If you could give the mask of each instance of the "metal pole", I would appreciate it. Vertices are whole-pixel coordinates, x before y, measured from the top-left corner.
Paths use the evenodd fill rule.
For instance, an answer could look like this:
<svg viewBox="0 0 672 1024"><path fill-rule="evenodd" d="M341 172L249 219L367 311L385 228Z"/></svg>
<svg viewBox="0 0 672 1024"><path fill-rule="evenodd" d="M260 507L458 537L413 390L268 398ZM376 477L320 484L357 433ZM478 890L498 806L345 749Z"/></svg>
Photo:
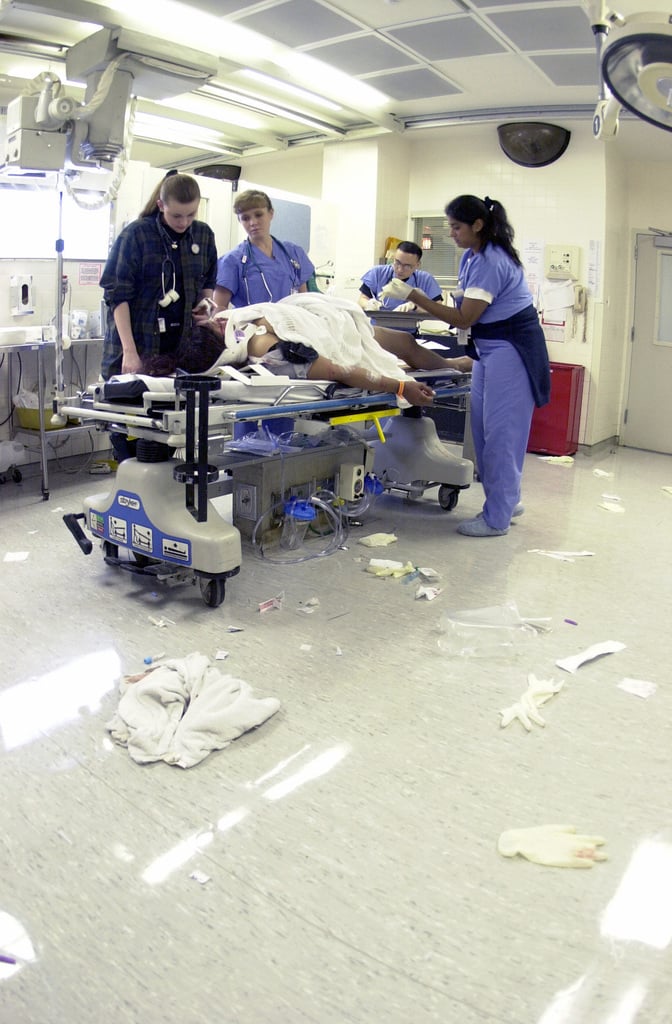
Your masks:
<svg viewBox="0 0 672 1024"><path fill-rule="evenodd" d="M62 237L63 192L61 188L59 192L58 235L55 245L57 255L56 260L56 307L55 330L55 367L57 396L63 398L65 389L64 381L63 358L63 256L64 243Z"/></svg>

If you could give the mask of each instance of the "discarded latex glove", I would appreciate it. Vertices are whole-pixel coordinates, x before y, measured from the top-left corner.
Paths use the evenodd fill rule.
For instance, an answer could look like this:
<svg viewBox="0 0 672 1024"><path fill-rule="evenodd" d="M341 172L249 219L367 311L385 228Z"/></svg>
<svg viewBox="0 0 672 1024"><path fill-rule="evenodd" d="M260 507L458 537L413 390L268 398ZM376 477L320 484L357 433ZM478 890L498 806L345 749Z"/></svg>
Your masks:
<svg viewBox="0 0 672 1024"><path fill-rule="evenodd" d="M367 572L378 576L386 576L391 575L393 571L403 568L403 563L399 561L395 561L390 559L379 559L371 558L366 569Z"/></svg>
<svg viewBox="0 0 672 1024"><path fill-rule="evenodd" d="M574 465L574 458L571 456L540 456L541 461L545 461L549 463L552 463L564 465Z"/></svg>
<svg viewBox="0 0 672 1024"><path fill-rule="evenodd" d="M416 600L424 598L429 601L433 600L443 592L442 588L425 585L422 585L417 588L415 595Z"/></svg>
<svg viewBox="0 0 672 1024"><path fill-rule="evenodd" d="M395 307L395 311L401 313L406 312L410 312L415 311L416 307L414 303L407 301Z"/></svg>
<svg viewBox="0 0 672 1024"><path fill-rule="evenodd" d="M380 577L391 576L395 578L400 578L416 571L411 562L404 563L392 560L378 559L371 559L366 571Z"/></svg>
<svg viewBox="0 0 672 1024"><path fill-rule="evenodd" d="M595 862L608 860L607 854L597 848L605 844L603 837L577 834L574 825L544 825L534 827L509 830L500 835L497 846L498 851L502 856L511 857L520 855L533 862L547 866L560 867L591 868Z"/></svg>
<svg viewBox="0 0 672 1024"><path fill-rule="evenodd" d="M539 680L532 674L528 674L528 689L521 697L519 701L507 708L500 711L501 718L500 727L504 728L517 718L527 731L531 731L533 723L545 727L545 720L537 709L542 706L562 689L563 683L556 683L551 680Z"/></svg>
<svg viewBox="0 0 672 1024"><path fill-rule="evenodd" d="M386 546L397 541L398 538L394 534L376 533L358 539L358 543L369 547L382 546Z"/></svg>
<svg viewBox="0 0 672 1024"><path fill-rule="evenodd" d="M407 300L410 293L413 289L403 281L401 279L393 277L379 292L379 296L396 299Z"/></svg>
<svg viewBox="0 0 672 1024"><path fill-rule="evenodd" d="M623 514L625 510L623 506L614 501L605 500L599 503L599 507L614 513Z"/></svg>
<svg viewBox="0 0 672 1024"><path fill-rule="evenodd" d="M382 302L378 299L374 298L370 298L366 303L363 308L367 311L371 311L371 312L379 310L382 306Z"/></svg>

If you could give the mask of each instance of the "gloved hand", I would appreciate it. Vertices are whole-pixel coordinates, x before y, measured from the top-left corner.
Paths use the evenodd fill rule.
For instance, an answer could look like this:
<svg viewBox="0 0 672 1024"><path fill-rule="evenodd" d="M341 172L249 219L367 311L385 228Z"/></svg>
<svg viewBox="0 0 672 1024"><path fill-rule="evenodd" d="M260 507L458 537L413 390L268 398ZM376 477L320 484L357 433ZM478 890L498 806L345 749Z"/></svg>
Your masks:
<svg viewBox="0 0 672 1024"><path fill-rule="evenodd" d="M395 307L395 312L410 312L415 310L416 308L415 304L411 302L405 302Z"/></svg>
<svg viewBox="0 0 672 1024"><path fill-rule="evenodd" d="M378 299L374 298L370 298L366 303L363 308L367 311L376 311L380 309L383 303Z"/></svg>
<svg viewBox="0 0 672 1024"><path fill-rule="evenodd" d="M608 860L607 854L596 848L606 843L602 837L577 834L574 826L566 825L544 825L533 827L506 831L499 837L497 848L500 854L507 857L512 857L518 854L533 862L547 866L564 867L591 868L596 861Z"/></svg>
<svg viewBox="0 0 672 1024"><path fill-rule="evenodd" d="M403 281L401 279L393 277L379 292L379 296L388 297L395 299L407 300L410 293L413 289Z"/></svg>

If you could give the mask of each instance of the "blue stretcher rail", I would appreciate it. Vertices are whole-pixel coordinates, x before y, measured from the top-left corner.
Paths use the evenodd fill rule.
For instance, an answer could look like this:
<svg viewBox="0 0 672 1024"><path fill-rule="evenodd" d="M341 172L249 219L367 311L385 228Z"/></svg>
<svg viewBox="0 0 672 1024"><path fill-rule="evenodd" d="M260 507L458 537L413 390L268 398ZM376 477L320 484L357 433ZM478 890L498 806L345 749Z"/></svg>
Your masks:
<svg viewBox="0 0 672 1024"><path fill-rule="evenodd" d="M347 396L337 399L314 400L309 402L254 408L243 408L233 413L233 418L237 420L266 418L288 416L305 412L324 412L346 409L364 408L374 406L389 406L396 408L396 395L392 393L385 394L369 394L356 396ZM469 385L437 386L435 390L436 398L455 397L469 394L471 389Z"/></svg>

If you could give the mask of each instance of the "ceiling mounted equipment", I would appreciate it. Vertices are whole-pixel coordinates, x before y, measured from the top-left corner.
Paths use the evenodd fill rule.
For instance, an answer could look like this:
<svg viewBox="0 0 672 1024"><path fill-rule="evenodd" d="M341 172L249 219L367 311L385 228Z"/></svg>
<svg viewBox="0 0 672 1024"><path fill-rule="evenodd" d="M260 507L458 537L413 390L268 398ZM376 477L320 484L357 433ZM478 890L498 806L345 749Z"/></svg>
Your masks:
<svg viewBox="0 0 672 1024"><path fill-rule="evenodd" d="M236 182L239 180L242 170L241 166L221 163L214 163L195 168L193 173L221 180L226 180Z"/></svg>
<svg viewBox="0 0 672 1024"><path fill-rule="evenodd" d="M66 58L66 73L69 81L80 82L86 86L84 103L64 94L60 80L51 72L44 72L33 84L39 83L39 94L34 89L10 102L7 113L7 137L4 164L32 170L54 170L83 167L108 169L125 148L130 98L137 95L147 99L166 99L195 89L211 79L217 71L217 59L182 47L177 58L167 43L121 28L103 29L69 48Z"/></svg>
<svg viewBox="0 0 672 1024"><path fill-rule="evenodd" d="M601 56L602 75L609 91L622 105L638 117L658 127L672 131L672 15L660 14L637 14L611 29Z"/></svg>
<svg viewBox="0 0 672 1024"><path fill-rule="evenodd" d="M604 0L584 0L596 45L598 64L599 97L593 118L593 133L596 139L610 140L617 135L621 109L625 108L639 118L657 127L672 131L672 15L658 12L643 12L624 17L610 9Z"/></svg>
<svg viewBox="0 0 672 1024"><path fill-rule="evenodd" d="M497 126L500 147L507 157L518 165L531 168L547 166L561 157L568 147L571 135L570 131L559 126L541 122L510 122Z"/></svg>

